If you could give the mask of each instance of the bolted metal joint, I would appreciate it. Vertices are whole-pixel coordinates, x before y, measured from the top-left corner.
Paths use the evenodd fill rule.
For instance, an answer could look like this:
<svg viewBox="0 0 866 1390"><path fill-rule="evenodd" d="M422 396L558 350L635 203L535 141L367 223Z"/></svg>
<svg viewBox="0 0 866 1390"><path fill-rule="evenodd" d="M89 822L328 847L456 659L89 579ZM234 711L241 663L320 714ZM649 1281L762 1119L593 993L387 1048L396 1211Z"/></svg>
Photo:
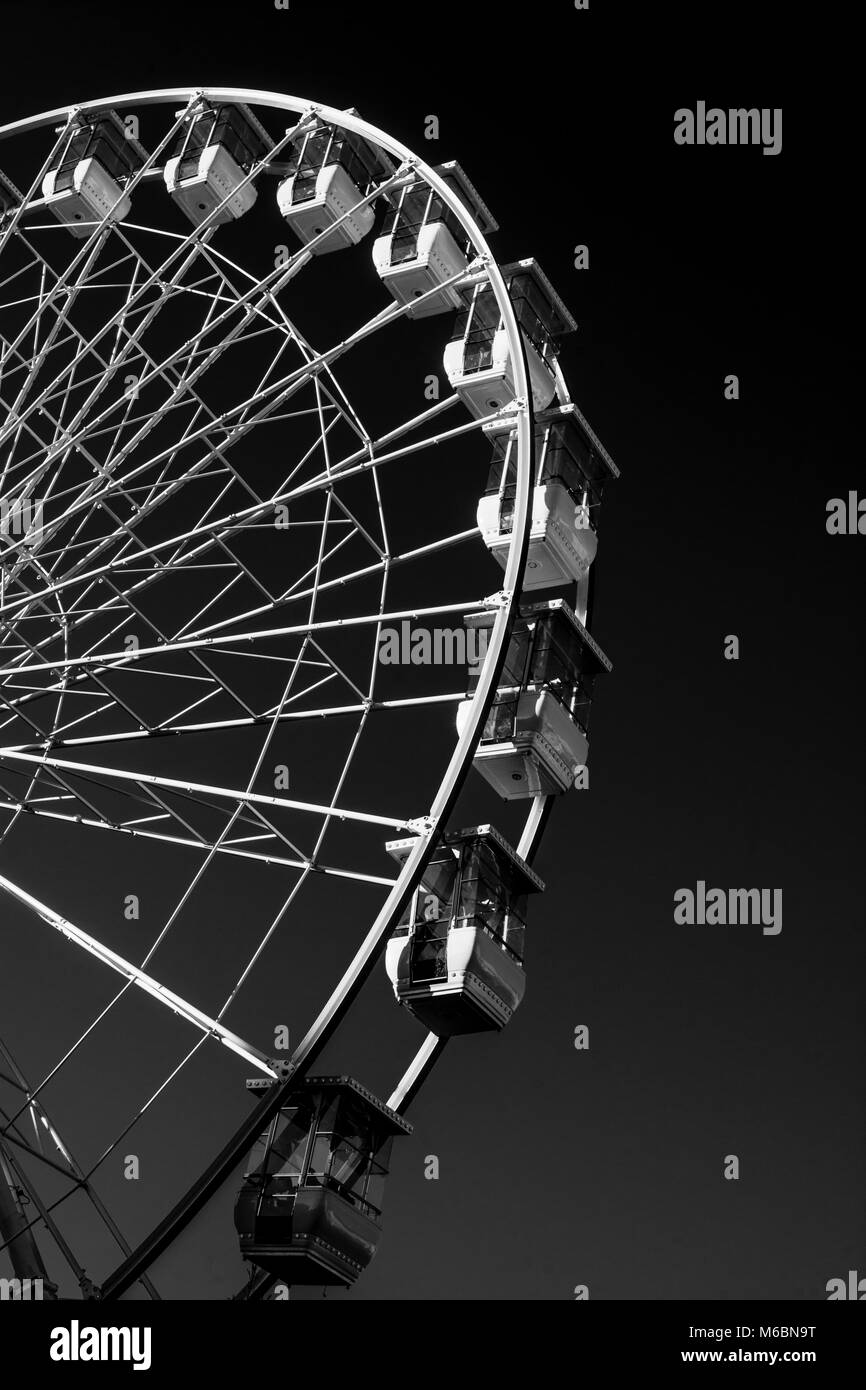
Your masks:
<svg viewBox="0 0 866 1390"><path fill-rule="evenodd" d="M484 608L489 609L500 609L506 607L512 596L513 591L508 589L501 589L495 593L486 597L481 601Z"/></svg>
<svg viewBox="0 0 866 1390"><path fill-rule="evenodd" d="M435 822L430 816L422 816L422 817L410 819L407 823L407 827L412 833L424 836L429 835L435 827Z"/></svg>

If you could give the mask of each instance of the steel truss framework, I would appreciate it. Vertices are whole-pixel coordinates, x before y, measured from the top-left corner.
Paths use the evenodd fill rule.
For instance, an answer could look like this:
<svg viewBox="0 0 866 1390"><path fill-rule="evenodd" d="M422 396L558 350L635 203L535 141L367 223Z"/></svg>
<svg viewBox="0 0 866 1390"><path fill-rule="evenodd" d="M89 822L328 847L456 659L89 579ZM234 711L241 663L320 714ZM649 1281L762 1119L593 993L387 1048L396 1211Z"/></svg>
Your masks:
<svg viewBox="0 0 866 1390"><path fill-rule="evenodd" d="M47 1230L85 1294L95 1291L53 1215L69 1194L83 1191L125 1257L98 1292L115 1299L138 1282L158 1298L147 1271L219 1186L344 1020L418 882L466 776L498 679L521 588L531 518L532 416L522 340L501 274L473 217L437 173L391 136L347 112L274 93L225 88L173 89L116 96L53 111L0 128L0 152L36 130L48 131L45 161L0 227L0 497L24 523L0 536L3 622L0 651L0 844L32 817L185 849L198 858L189 882L137 965L18 883L2 848L0 887L41 923L123 977L117 993L41 1078L26 1078L9 1051L0 1045L0 1071L20 1100L0 1115L6 1169L34 1209L22 1209L21 1231ZM216 210L189 233L150 223L97 221L81 241L55 222L40 195L41 181L69 127L84 112L166 106L164 134L129 181L129 194L157 179L184 116L200 100L246 103L264 119L286 113L294 120L247 176L260 182L282 171L293 140L318 118L369 140L388 157L386 177L362 199L367 205L414 177L424 178L463 226L475 256L455 285L488 279L502 313L517 388L509 413L519 441L512 541L500 593L411 608L388 603L394 574L479 541L475 527L393 552L382 481L391 469L425 470L431 455L480 430L483 421L456 420L454 395L371 435L335 375L341 360L375 346L406 310L393 303L323 350L310 344L287 313L285 289L313 261L314 241L261 277L229 259L217 243ZM403 806L364 810L346 794L352 765L371 721L456 704L465 691L382 698L375 650L383 626L403 620L452 620L493 607L495 617L472 712L431 800L419 806L409 779ZM198 1180L134 1252L93 1186L100 1165L208 1040L239 1054L276 1082ZM311 877L377 889L382 902L329 997L283 1066L223 1021ZM45 1109L42 1095L121 997L139 988L191 1025L195 1040L158 1087L135 1107L124 1130L82 1166L69 1151ZM226 858L271 867L288 885L279 909L257 938L224 1002L210 1014L166 986L154 958L213 864ZM258 791L259 776L283 727L332 728L331 720L353 729L339 774L317 802ZM135 751L164 739L181 750L200 736L254 730L259 741L246 778L232 785L144 770ZM416 832L415 846L396 877L359 872L332 843L334 826ZM282 508L309 541L304 564L276 585L273 565L261 561ZM389 1099L405 1112L445 1045L431 1033ZM291 432L301 442L268 477L248 466L247 440ZM550 797L533 801L517 850L531 861L550 809ZM69 1180L64 1195L47 1205L28 1169L42 1163ZM337 655L348 632L362 645L361 663ZM351 603L353 593L377 596L366 608ZM247 1293L257 1297L270 1282L260 1277Z"/></svg>

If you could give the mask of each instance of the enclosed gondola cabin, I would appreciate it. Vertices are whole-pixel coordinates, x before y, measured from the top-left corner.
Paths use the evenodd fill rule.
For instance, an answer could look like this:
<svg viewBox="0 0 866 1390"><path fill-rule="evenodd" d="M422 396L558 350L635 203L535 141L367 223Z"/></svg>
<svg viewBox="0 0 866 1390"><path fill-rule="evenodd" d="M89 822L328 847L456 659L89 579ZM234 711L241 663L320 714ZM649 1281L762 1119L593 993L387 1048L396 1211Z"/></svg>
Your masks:
<svg viewBox="0 0 866 1390"><path fill-rule="evenodd" d="M125 188L132 176L145 162L147 156L139 143L130 137L118 115L113 110L93 115L79 115L63 132L60 144L42 181L42 194L53 215L78 238L88 238L102 221L115 222L125 220L131 209L131 199Z"/></svg>
<svg viewBox="0 0 866 1390"><path fill-rule="evenodd" d="M387 946L386 969L397 999L427 1028L441 1037L502 1029L524 996L525 984L523 961L527 895L545 888L542 881L491 826L487 825L443 835L401 922ZM416 842L412 838L388 843L388 851L401 863Z"/></svg>
<svg viewBox="0 0 866 1390"><path fill-rule="evenodd" d="M473 416L481 419L502 410L516 397L515 378L502 317L491 285L486 279L464 293L464 304L457 316L451 338L444 352L444 367L451 385ZM555 363L561 336L576 329L576 323L538 264L531 258L500 268L523 339L534 410L545 410L555 395Z"/></svg>
<svg viewBox="0 0 866 1390"><path fill-rule="evenodd" d="M544 794L559 794L573 788L587 760L589 715L596 675L612 670L610 661L562 599L523 607L514 625L502 674L472 765L504 800L516 800ZM461 733L473 707L471 697L458 706L457 727ZM467 615L465 622L477 626L492 625L494 614ZM478 674L470 673L470 696L478 684Z"/></svg>
<svg viewBox="0 0 866 1390"><path fill-rule="evenodd" d="M535 475L529 550L522 587L527 591L583 581L596 555L598 520L605 484L619 476L619 470L575 405L571 404L542 414L535 421ZM486 491L478 504L477 521L485 544L504 569L511 546L516 485L517 438L515 431L493 434L493 453Z"/></svg>
<svg viewBox="0 0 866 1390"><path fill-rule="evenodd" d="M377 272L397 303L409 305L408 316L417 319L460 308L461 296L454 280L467 270L471 246L457 216L448 208L439 194L424 179L417 178L392 195L392 207L373 246L373 262ZM435 171L461 201L485 235L498 228L486 206L458 163L452 161L436 167Z"/></svg>
<svg viewBox="0 0 866 1390"><path fill-rule="evenodd" d="M249 173L273 146L270 138L250 109L242 104L211 105L202 100L188 113L177 135L171 155L164 168L164 180L169 194L194 225L221 225L240 218L254 205L258 193Z"/></svg>
<svg viewBox="0 0 866 1390"><path fill-rule="evenodd" d="M357 244L374 226L375 214L372 202L362 202L366 196L393 171L393 165L386 155L369 142L345 129L319 123L301 137L288 163L288 175L278 186L277 199L280 212L302 243L307 245L330 228L334 229L312 248L314 254L325 254Z"/></svg>
<svg viewBox="0 0 866 1390"><path fill-rule="evenodd" d="M411 1134L411 1126L353 1079L345 1076L302 1079L253 1149L235 1206L235 1223L243 1256L291 1285L351 1285L374 1256L380 1237L383 1194L393 1136ZM273 1082L247 1082L249 1090L261 1091Z"/></svg>

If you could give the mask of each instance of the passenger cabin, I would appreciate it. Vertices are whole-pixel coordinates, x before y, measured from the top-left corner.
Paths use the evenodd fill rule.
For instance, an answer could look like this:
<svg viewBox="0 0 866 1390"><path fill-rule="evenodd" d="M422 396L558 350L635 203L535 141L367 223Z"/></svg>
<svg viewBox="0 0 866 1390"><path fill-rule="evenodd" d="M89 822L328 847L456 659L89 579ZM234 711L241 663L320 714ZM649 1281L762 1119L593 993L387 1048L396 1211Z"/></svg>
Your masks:
<svg viewBox="0 0 866 1390"><path fill-rule="evenodd" d="M114 222L125 220L131 209L131 199L125 190L129 179L145 163L147 156L139 143L129 137L119 116L113 110L96 114L79 115L64 132L60 144L42 181L42 194L53 215L78 238L88 238L103 221Z"/></svg>
<svg viewBox="0 0 866 1390"><path fill-rule="evenodd" d="M305 246L332 227L333 231L312 248L314 254L325 254L357 244L373 227L375 214L372 202L362 202L368 193L392 173L393 167L388 157L371 143L345 129L320 123L301 137L288 164L288 175L279 185L277 195L279 211Z"/></svg>
<svg viewBox="0 0 866 1390"><path fill-rule="evenodd" d="M475 754L473 766L505 801L570 791L587 761L589 714L596 675L611 670L611 663L572 611L561 599L523 607L515 622L502 675ZM473 707L471 697L458 706L457 727L461 733ZM481 627L493 625L494 613L484 613L465 617L466 624ZM479 673L470 672L470 697L477 686Z"/></svg>
<svg viewBox="0 0 866 1390"><path fill-rule="evenodd" d="M526 591L584 581L596 554L598 517L605 485L620 472L576 406L570 404L535 417L535 476L529 549L523 587ZM516 485L517 435L513 430L493 435L493 455L486 490L478 505L477 520L484 542L504 569L511 543Z"/></svg>
<svg viewBox="0 0 866 1390"><path fill-rule="evenodd" d="M461 294L453 282L467 270L472 246L456 215L447 207L438 193L419 176L391 196L392 207L373 246L373 260L376 271L398 304L410 305L408 316L413 318L425 317L460 308ZM497 230L497 225L480 196L458 163L452 161L436 167L435 171L466 207L484 235Z"/></svg>
<svg viewBox="0 0 866 1390"><path fill-rule="evenodd" d="M463 303L444 355L444 367L450 383L472 415L481 419L506 407L515 397L515 379L504 327L494 291L486 279L463 294ZM555 363L561 335L575 330L577 324L536 262L529 258L501 268L524 342L533 408L538 411L547 408L555 395Z"/></svg>
<svg viewBox="0 0 866 1390"><path fill-rule="evenodd" d="M194 225L217 225L229 223L242 217L256 202L257 190L249 174L273 146L269 136L250 109L242 104L213 105L201 100L187 115L177 135L171 155L164 168L164 180L169 194Z"/></svg>
<svg viewBox="0 0 866 1390"><path fill-rule="evenodd" d="M524 996L525 984L523 961L527 895L545 888L542 881L491 826L487 825L443 835L403 918L387 945L386 968L397 999L426 1027L441 1037L502 1029ZM401 863L416 842L411 838L388 843L387 850Z"/></svg>
<svg viewBox="0 0 866 1390"><path fill-rule="evenodd" d="M291 1285L351 1285L372 1259L380 1237L383 1193L394 1136L411 1134L412 1127L351 1077L311 1077L300 1081L252 1151L235 1207L235 1220L242 1255ZM249 1090L260 1092L273 1082L247 1082Z"/></svg>

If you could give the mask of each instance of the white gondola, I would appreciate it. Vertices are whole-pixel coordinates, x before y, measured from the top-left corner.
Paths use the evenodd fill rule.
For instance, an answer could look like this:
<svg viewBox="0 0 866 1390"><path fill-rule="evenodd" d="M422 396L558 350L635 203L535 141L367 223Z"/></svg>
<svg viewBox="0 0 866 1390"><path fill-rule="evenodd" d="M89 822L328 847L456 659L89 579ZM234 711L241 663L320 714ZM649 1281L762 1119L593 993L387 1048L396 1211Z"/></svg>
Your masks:
<svg viewBox="0 0 866 1390"><path fill-rule="evenodd" d="M360 204L373 186L387 177L393 167L387 156L369 143L345 130L321 123L305 134L289 162L289 174L278 186L277 199L280 212L302 243L307 244L331 227L333 231L314 247L314 254L330 253L356 244L373 228L375 213L372 203Z"/></svg>
<svg viewBox="0 0 866 1390"><path fill-rule="evenodd" d="M596 554L598 516L605 484L620 472L576 406L570 404L535 417L536 482L533 492L529 553L522 587L527 591L584 581ZM515 484L516 435L512 432L493 436L493 456L487 488L477 507L477 521L484 543L504 569L511 545Z"/></svg>
<svg viewBox="0 0 866 1390"><path fill-rule="evenodd" d="M42 194L53 215L78 238L89 237L99 223L125 220L131 209L131 199L124 189L128 179L144 162L147 156L138 142L128 138L125 127L115 112L109 111L91 117L80 117L66 131L60 148L42 181Z"/></svg>
<svg viewBox="0 0 866 1390"><path fill-rule="evenodd" d="M428 295L421 304L408 309L408 317L420 318L458 309L462 303L460 291L452 281L467 270L470 244L456 216L448 209L439 195L423 180L419 179L401 189L373 247L373 260L376 271L398 304L413 306L414 301ZM435 170L468 208L484 235L497 230L497 224L459 164L451 160Z"/></svg>
<svg viewBox="0 0 866 1390"><path fill-rule="evenodd" d="M471 414L480 419L503 409L516 397L515 379L505 330L492 288L486 280L473 288L458 316L443 359L449 382ZM577 324L536 262L529 258L501 268L523 337L533 407L537 412L548 407L555 393L554 368L559 336L575 330Z"/></svg>
<svg viewBox="0 0 866 1390"><path fill-rule="evenodd" d="M611 670L611 663L567 605L560 599L522 608L514 627L500 682L472 764L505 801L546 794L560 794L573 788L588 759L588 718L596 675ZM462 734L473 704L471 697L458 706L457 729ZM466 624L481 627L493 625L493 614L468 615ZM470 673L470 695L478 680L478 673Z"/></svg>
<svg viewBox="0 0 866 1390"><path fill-rule="evenodd" d="M212 226L239 220L254 204L258 195L254 183L248 176L252 168L272 146L270 138L248 107L241 105L211 106L203 101L189 114L178 135L173 152L164 169L164 179L168 193L195 226L207 221Z"/></svg>
<svg viewBox="0 0 866 1390"><path fill-rule="evenodd" d="M527 894L544 890L543 882L494 829L487 825L443 835L400 925L387 945L386 968L397 1000L438 1037L502 1029L518 1006L526 989L523 959ZM411 838L391 842L385 847L401 864L416 842Z"/></svg>

